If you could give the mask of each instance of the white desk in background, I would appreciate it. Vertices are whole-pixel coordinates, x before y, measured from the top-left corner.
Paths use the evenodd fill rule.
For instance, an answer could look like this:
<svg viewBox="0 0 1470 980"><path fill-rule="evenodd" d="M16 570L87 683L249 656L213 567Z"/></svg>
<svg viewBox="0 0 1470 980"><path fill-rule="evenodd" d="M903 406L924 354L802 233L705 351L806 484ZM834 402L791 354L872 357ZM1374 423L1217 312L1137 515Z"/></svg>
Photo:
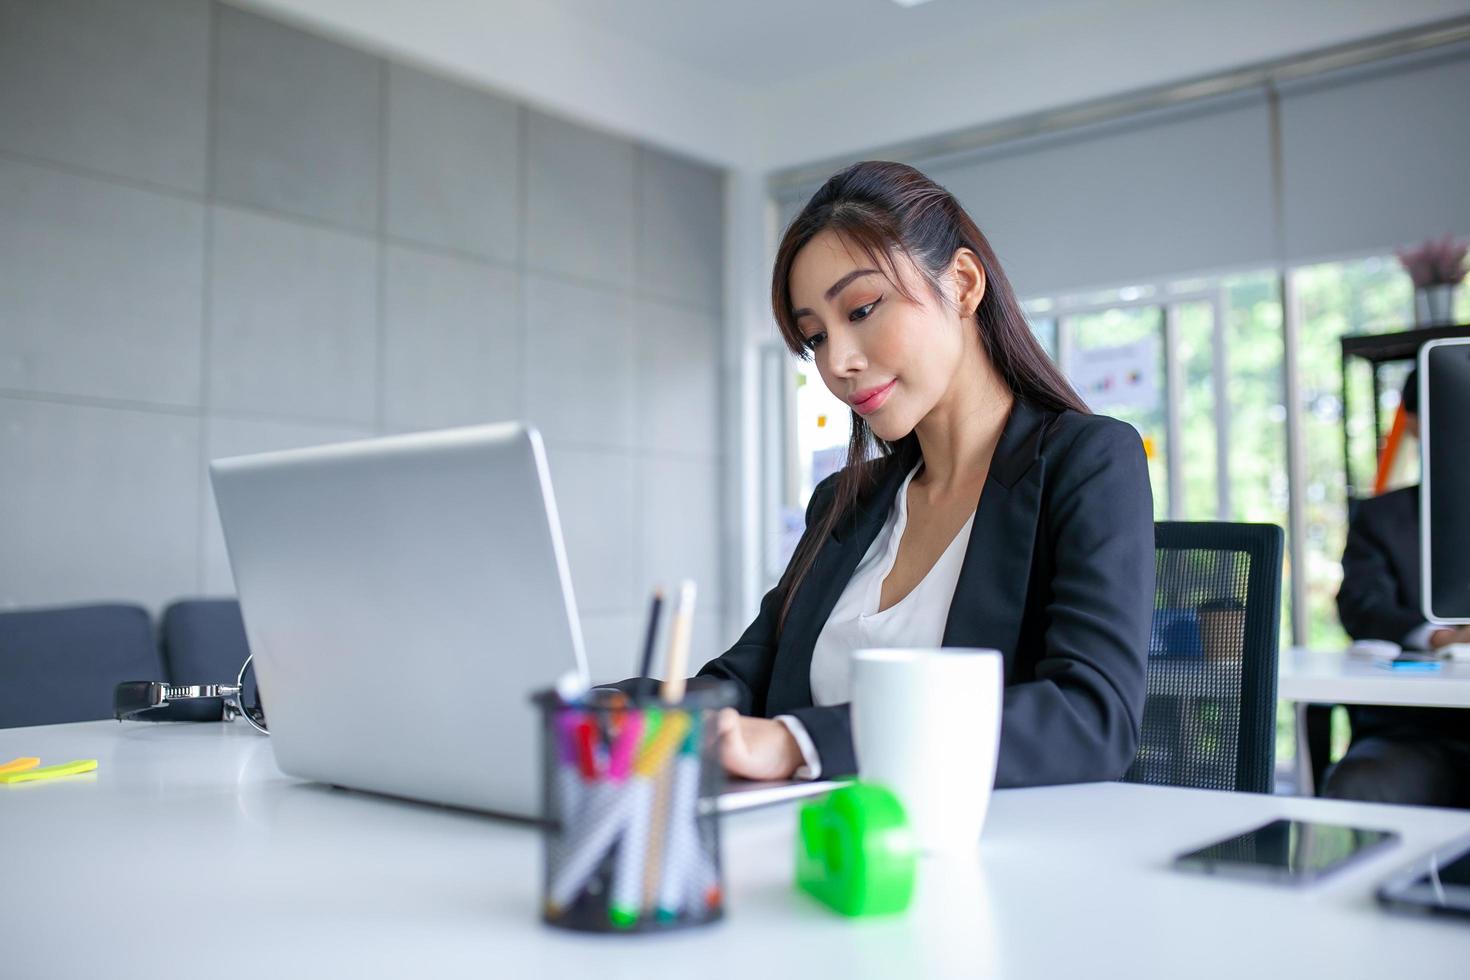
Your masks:
<svg viewBox="0 0 1470 980"><path fill-rule="evenodd" d="M723 822L728 917L711 927L662 936L588 936L554 930L538 921L541 851L537 830L472 814L303 784L277 771L268 740L241 725L100 722L0 731L0 759L39 754L46 763L95 756L97 773L49 782L0 786L0 975L21 978L201 976L261 980L278 977L605 977L774 978L935 976L1237 978L1464 977L1470 960L1470 923L1387 913L1371 895L1382 878L1437 846L1470 832L1470 812L1106 783L997 792L977 857L922 863L915 904L901 917L849 920L830 912L793 888L795 804L738 814ZM1282 815L1398 830L1401 844L1311 888L1299 889L1185 874L1168 867L1173 854Z"/></svg>
<svg viewBox="0 0 1470 980"><path fill-rule="evenodd" d="M1278 697L1295 702L1297 731L1297 770L1299 791L1311 793L1311 770L1303 763L1307 759L1305 709L1311 703L1470 708L1470 660L1443 660L1436 672L1392 670L1377 666L1370 657L1350 655L1344 650L1324 651L1293 647L1283 652L1279 662Z"/></svg>
<svg viewBox="0 0 1470 980"><path fill-rule="evenodd" d="M1278 697L1297 702L1393 705L1470 708L1470 660L1444 660L1437 671L1427 672L1384 669L1367 657L1350 655L1343 651L1316 651L1294 646L1281 656L1278 680Z"/></svg>

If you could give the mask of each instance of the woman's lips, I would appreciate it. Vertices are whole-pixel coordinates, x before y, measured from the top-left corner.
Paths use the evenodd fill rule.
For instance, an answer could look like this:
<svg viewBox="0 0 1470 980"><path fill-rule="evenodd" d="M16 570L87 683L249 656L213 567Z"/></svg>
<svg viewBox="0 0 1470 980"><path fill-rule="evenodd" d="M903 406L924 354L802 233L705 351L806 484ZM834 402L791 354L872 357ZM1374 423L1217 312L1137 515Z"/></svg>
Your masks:
<svg viewBox="0 0 1470 980"><path fill-rule="evenodd" d="M885 402L896 383L896 379L891 381L860 401L853 401L852 405L855 411L862 415L867 415L877 410Z"/></svg>

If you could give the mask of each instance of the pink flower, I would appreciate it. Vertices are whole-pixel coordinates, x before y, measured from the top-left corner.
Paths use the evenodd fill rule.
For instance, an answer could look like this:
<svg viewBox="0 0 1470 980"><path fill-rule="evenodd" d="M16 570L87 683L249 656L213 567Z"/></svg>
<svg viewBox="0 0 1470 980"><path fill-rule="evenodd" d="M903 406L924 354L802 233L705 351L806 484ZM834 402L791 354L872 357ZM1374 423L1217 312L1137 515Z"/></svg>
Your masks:
<svg viewBox="0 0 1470 980"><path fill-rule="evenodd" d="M1416 288L1445 284L1454 285L1462 281L1468 272L1465 262L1468 248L1466 243L1456 243L1448 233L1441 239L1431 239L1415 249L1396 249L1395 252Z"/></svg>

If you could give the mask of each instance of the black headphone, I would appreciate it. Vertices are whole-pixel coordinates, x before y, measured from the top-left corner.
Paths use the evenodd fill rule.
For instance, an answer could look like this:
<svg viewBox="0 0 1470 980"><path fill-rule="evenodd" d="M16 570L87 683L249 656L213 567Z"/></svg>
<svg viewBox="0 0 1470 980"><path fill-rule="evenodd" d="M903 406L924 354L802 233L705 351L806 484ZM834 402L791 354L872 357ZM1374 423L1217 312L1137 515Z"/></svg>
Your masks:
<svg viewBox="0 0 1470 980"><path fill-rule="evenodd" d="M153 681L126 681L118 684L114 693L114 713L117 720L166 721L227 721L241 716L261 734L269 734L258 690L251 682L253 700L246 704L247 674L251 674L252 657L247 657L238 674L234 684L204 684L184 685Z"/></svg>

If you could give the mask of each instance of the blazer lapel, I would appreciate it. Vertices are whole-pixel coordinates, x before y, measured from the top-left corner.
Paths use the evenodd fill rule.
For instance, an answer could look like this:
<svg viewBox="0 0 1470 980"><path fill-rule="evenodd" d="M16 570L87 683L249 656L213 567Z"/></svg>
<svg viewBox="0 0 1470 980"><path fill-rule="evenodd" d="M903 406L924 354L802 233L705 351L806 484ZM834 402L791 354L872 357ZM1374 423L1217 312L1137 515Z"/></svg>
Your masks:
<svg viewBox="0 0 1470 980"><path fill-rule="evenodd" d="M1048 415L1018 398L1002 433L980 498L942 641L943 646L996 647L1010 656L1014 649L1024 609L1041 496L1043 462L1039 455L1042 434ZM778 646L767 702L769 714L811 705L810 666L815 642L852 575L885 522L909 466L890 465L852 519L840 523L822 547L795 598Z"/></svg>
<svg viewBox="0 0 1470 980"><path fill-rule="evenodd" d="M1029 583L1045 470L1040 448L1048 416L1044 411L1018 399L1000 439L977 509L942 640L942 646L995 648L1003 652L1008 666L1018 640Z"/></svg>
<svg viewBox="0 0 1470 980"><path fill-rule="evenodd" d="M911 466L888 465L870 494L860 503L854 516L838 525L820 549L795 598L779 643L772 674L768 704L784 709L811 706L810 667L815 642L853 573L884 524L899 487Z"/></svg>

